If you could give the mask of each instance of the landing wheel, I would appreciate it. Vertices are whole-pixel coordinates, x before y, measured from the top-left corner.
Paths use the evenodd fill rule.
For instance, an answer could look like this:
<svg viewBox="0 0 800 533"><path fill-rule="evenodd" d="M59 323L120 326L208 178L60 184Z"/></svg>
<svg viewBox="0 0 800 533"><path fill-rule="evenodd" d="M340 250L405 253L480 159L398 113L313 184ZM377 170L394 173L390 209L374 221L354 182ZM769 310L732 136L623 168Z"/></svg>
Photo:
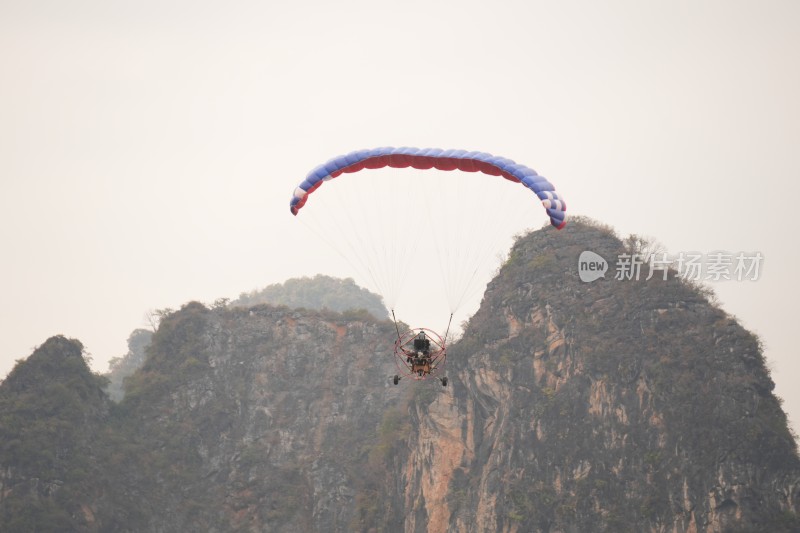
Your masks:
<svg viewBox="0 0 800 533"><path fill-rule="evenodd" d="M448 383L448 379L445 375L445 377L442 377L441 380L442 386L446 387Z"/></svg>
<svg viewBox="0 0 800 533"><path fill-rule="evenodd" d="M399 383L400 377L399 375L395 375L393 379L393 384L396 385Z"/></svg>

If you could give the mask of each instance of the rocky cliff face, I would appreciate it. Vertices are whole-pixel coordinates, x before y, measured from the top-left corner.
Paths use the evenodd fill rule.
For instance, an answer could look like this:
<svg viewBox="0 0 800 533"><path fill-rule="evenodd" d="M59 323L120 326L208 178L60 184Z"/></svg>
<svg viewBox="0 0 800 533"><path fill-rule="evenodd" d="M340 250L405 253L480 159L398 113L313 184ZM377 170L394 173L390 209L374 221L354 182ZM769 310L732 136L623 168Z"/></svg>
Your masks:
<svg viewBox="0 0 800 533"><path fill-rule="evenodd" d="M607 230L577 221L561 231L542 230L519 240L460 341L449 348L449 387L433 382L391 384L394 325L365 313L308 311L262 305L249 308L209 309L195 302L164 318L152 339L144 365L126 381L126 397L116 407L100 394L79 394L84 433L55 472L38 463L21 468L18 455L2 454L1 530L27 530L14 513L26 500L21 489L33 479L82 488L81 498L64 503L50 492L36 496L78 531L440 532L619 531L719 532L799 530L800 467L795 445L766 370L758 340L712 304L702 292L677 280L617 281L611 277L584 284L576 276L579 252L590 249L610 259L625 249L623 243ZM41 357L34 353L0 387L3 406L0 432L28 445L24 422L42 415L14 378ZM93 475L81 477L66 467L86 456ZM58 422L67 415L53 411L51 420ZM41 390L36 394L49 399L55 392Z"/></svg>
<svg viewBox="0 0 800 533"><path fill-rule="evenodd" d="M412 519L420 516L438 531L797 531L800 478L796 448L768 376L758 340L706 299L703 292L676 279L627 280L603 279L584 284L577 277L578 255L588 249L610 258L629 251L610 232L580 223L559 232L538 232L518 242L501 274L490 284L480 311L471 320L465 336L451 351L451 394L426 405L415 404L419 414L406 470L410 497L406 503L416 509L405 531L424 529Z"/></svg>
<svg viewBox="0 0 800 533"><path fill-rule="evenodd" d="M396 510L385 494L385 470L380 466L401 436L395 433L401 426L398 408L406 404L406 390L390 385L394 367L389 354L394 326L364 317L304 312L266 306L215 312L193 303L163 322L154 338L149 360L132 380L122 407L134 420L141 446L159 446L155 467L146 474L153 479L163 478L159 499L161 508L146 527L156 531L165 522L169 531L209 530L224 531L349 531L391 519ZM166 367L173 367L174 381L158 382Z"/></svg>

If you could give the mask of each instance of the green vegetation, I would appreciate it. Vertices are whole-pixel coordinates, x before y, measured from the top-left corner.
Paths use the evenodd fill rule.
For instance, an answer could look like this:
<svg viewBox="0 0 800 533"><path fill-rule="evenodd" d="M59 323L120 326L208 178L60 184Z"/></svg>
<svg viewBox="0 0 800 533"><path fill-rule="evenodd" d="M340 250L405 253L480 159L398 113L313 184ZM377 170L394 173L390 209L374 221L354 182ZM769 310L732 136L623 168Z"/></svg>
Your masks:
<svg viewBox="0 0 800 533"><path fill-rule="evenodd" d="M388 312L379 296L356 285L352 278L339 279L323 275L317 275L311 279L307 277L290 279L284 283L270 285L263 289L241 294L237 300L231 302L230 306L250 306L260 304L283 305L294 308L318 309L327 309L338 312L358 310L364 310L376 318L381 320L388 317Z"/></svg>
<svg viewBox="0 0 800 533"><path fill-rule="evenodd" d="M84 358L81 342L60 337L50 338L26 360L17 364L0 387L0 465L4 465L4 496L0 501L0 528L4 531L77 531L87 526L77 510L99 491L94 482L100 471L96 459L104 450L98 441L108 410L107 398L102 390L106 383L104 379L91 373ZM40 494L45 498L31 500L31 493Z"/></svg>

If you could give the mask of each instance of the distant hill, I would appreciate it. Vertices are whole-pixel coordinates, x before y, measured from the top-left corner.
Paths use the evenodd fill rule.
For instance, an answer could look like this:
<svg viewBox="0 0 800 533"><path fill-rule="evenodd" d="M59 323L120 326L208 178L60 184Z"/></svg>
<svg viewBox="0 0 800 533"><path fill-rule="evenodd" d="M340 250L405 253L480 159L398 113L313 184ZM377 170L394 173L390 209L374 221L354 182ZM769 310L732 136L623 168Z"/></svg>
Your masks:
<svg viewBox="0 0 800 533"><path fill-rule="evenodd" d="M153 332L145 329L136 329L130 335L127 341L128 347L128 351L124 356L115 358L110 361L108 374L106 375L109 380L109 384L107 390L112 400L119 402L124 395L124 380L131 375L142 366L146 358L147 354L146 350L152 340Z"/></svg>
<svg viewBox="0 0 800 533"><path fill-rule="evenodd" d="M366 312L379 319L388 317L388 313L379 296L356 285L352 278L341 279L323 275L313 277L293 278L281 284L272 284L263 289L241 294L239 298L224 305L232 307L248 307L261 304L284 305L288 307L336 311L353 313ZM128 352L120 357L113 358L109 365L109 371L106 375L109 381L107 390L112 400L119 402L124 395L124 380L133 374L144 363L153 332L148 330L135 329L128 338Z"/></svg>
<svg viewBox="0 0 800 533"><path fill-rule="evenodd" d="M258 304L285 305L293 308L320 309L327 309L338 312L363 309L379 319L388 318L388 312L379 296L367 290L356 285L352 278L341 279L319 274L312 278L306 277L290 279L283 283L270 285L263 289L241 294L237 300L231 302L230 306L250 306Z"/></svg>
<svg viewBox="0 0 800 533"><path fill-rule="evenodd" d="M756 338L710 300L707 291L678 279L616 280L613 257L640 252L607 228L575 218L564 230L543 229L520 238L486 292L480 308L467 324L462 339L449 347L447 388L435 381L392 383L394 324L365 312L300 309L265 304L209 308L195 301L164 315L145 352L144 362L124 381L125 399L114 405L103 391L103 379L88 372L79 342L54 336L14 369L0 386L0 531L71 531L468 532L800 532L800 458ZM589 282L580 281L577 257L589 249L610 262L609 276Z"/></svg>

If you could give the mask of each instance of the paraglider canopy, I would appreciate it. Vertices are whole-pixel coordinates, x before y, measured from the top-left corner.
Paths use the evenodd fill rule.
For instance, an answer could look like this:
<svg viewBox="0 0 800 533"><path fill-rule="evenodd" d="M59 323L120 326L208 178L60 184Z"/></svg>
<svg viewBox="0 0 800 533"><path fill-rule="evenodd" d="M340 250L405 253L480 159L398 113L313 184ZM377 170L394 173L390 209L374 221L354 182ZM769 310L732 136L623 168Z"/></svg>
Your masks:
<svg viewBox="0 0 800 533"><path fill-rule="evenodd" d="M549 216L552 225L560 229L566 225L565 215L566 204L555 191L554 187L534 170L508 159L481 152L471 152L460 150L450 150L385 147L358 151L334 158L311 171L303 182L296 188L290 203L291 212L296 216L308 199L308 195L312 193L325 182L337 177L344 173L353 173L365 169L377 169L385 167L399 168L432 169L447 171L458 170L466 172L481 172L489 175L500 176L523 185L533 191L541 201Z"/></svg>
<svg viewBox="0 0 800 533"><path fill-rule="evenodd" d="M566 203L549 181L534 170L509 159L475 151L383 147L356 151L334 158L315 168L294 189L290 202L291 213L308 226L322 241L331 245L383 298L393 318L398 297L403 293L415 309L430 313L439 292L445 292L450 312L438 314L449 332L453 315L481 286L490 274L489 263L498 257L511 237L537 218L530 199L543 207L551 225L559 229L566 225ZM418 328L398 332L394 350L400 373L420 379L441 372L446 356L447 333L442 337L429 328ZM526 224L508 232L506 223L514 218L518 212ZM326 182L369 169L368 177L351 176L322 188ZM441 285L433 286L437 262L441 275ZM414 279L414 289L404 293L404 282ZM425 172L394 171L390 169L417 169ZM414 276L407 275L412 266L419 270Z"/></svg>

